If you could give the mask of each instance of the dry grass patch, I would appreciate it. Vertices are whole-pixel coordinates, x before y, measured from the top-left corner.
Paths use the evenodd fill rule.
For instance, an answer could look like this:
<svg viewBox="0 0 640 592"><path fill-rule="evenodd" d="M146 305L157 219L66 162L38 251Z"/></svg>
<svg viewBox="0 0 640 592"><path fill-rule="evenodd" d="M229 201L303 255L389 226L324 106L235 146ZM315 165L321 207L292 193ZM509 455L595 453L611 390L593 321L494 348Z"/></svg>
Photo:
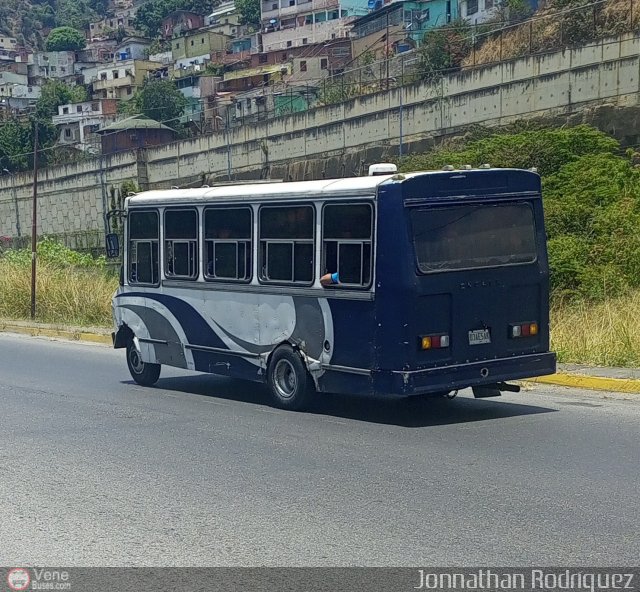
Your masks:
<svg viewBox="0 0 640 592"><path fill-rule="evenodd" d="M555 304L551 311L551 336L552 348L556 351L561 362L570 363L579 363L606 366L640 366L640 332L637 327L640 310L640 291L629 295L599 303Z"/></svg>
<svg viewBox="0 0 640 592"><path fill-rule="evenodd" d="M589 6L582 9L570 8L562 10L551 8L539 10L533 19L503 29L478 40L476 48L461 64L465 67L483 64L488 64L542 52L557 50L564 46L582 45L592 39L618 35L622 33L637 30L640 25L640 7L631 5L638 0L607 0L595 8L595 21L594 9Z"/></svg>
<svg viewBox="0 0 640 592"><path fill-rule="evenodd" d="M70 267L63 268L45 263L40 263L37 268L36 301L36 319L41 322L83 326L111 326L111 298L118 285L117 277L105 270ZM30 292L31 286L30 269L21 264L0 259L0 317L11 319L30 319Z"/></svg>

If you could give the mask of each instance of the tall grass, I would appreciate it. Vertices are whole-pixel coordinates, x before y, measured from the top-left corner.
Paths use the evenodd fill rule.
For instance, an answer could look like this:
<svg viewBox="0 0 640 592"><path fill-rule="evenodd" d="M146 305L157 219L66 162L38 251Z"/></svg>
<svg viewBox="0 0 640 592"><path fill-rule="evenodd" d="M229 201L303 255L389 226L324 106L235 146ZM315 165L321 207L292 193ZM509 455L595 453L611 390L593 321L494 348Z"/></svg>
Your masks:
<svg viewBox="0 0 640 592"><path fill-rule="evenodd" d="M64 267L45 262L39 262L37 269L36 298L36 321L48 323L84 326L108 326L112 323L110 299L118 284L117 277L105 269L96 268ZM0 257L0 318L26 320L30 318L30 297L31 283L30 266L18 261L11 261Z"/></svg>
<svg viewBox="0 0 640 592"><path fill-rule="evenodd" d="M553 303L551 314L551 336L552 348L557 352L559 361L567 363L577 363L607 366L640 366L640 331L636 328L640 317L640 290L630 294L598 303L588 303L584 302L568 304L560 302Z"/></svg>

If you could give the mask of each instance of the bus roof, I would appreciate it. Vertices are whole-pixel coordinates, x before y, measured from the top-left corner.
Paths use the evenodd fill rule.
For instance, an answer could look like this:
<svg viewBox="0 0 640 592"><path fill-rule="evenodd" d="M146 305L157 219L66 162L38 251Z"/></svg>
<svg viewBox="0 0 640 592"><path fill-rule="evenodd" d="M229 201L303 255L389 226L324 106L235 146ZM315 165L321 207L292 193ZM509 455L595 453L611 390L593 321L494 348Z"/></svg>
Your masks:
<svg viewBox="0 0 640 592"><path fill-rule="evenodd" d="M378 187L386 182L399 183L424 176L445 176L477 174L483 175L495 175L497 171L506 172L515 172L538 177L535 173L517 169L474 169L470 170L440 171L425 171L421 172L320 180L291 182L235 184L186 189L177 188L164 190L154 190L138 193L127 198L128 206L145 206L165 204L225 201L250 201L273 198L292 199L327 197L371 197L376 195Z"/></svg>

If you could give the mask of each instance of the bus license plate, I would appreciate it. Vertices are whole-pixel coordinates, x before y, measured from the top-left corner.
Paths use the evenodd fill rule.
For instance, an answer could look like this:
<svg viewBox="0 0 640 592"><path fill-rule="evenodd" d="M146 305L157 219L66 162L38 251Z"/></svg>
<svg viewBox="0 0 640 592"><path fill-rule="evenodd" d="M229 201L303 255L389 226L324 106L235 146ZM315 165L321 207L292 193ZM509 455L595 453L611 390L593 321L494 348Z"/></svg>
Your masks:
<svg viewBox="0 0 640 592"><path fill-rule="evenodd" d="M468 332L469 345L475 345L486 344L491 343L491 338L489 329L481 329L479 330L473 330Z"/></svg>

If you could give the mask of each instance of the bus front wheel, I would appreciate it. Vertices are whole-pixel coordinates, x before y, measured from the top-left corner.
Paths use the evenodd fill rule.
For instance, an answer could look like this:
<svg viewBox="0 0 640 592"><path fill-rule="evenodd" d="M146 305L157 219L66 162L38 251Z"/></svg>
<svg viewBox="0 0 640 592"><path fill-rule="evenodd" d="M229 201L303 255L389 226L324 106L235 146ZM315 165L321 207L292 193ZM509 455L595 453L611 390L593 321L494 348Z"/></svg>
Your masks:
<svg viewBox="0 0 640 592"><path fill-rule="evenodd" d="M267 377L269 389L276 405L282 408L292 410L300 410L308 406L313 396L314 390L312 381L300 356L295 352L291 346L282 345L273 354L269 365Z"/></svg>
<svg viewBox="0 0 640 592"><path fill-rule="evenodd" d="M151 386L155 384L159 377L161 369L161 364L147 363L142 361L141 356L133 341L130 341L127 346L126 352L128 368L133 379L136 383L145 386Z"/></svg>

